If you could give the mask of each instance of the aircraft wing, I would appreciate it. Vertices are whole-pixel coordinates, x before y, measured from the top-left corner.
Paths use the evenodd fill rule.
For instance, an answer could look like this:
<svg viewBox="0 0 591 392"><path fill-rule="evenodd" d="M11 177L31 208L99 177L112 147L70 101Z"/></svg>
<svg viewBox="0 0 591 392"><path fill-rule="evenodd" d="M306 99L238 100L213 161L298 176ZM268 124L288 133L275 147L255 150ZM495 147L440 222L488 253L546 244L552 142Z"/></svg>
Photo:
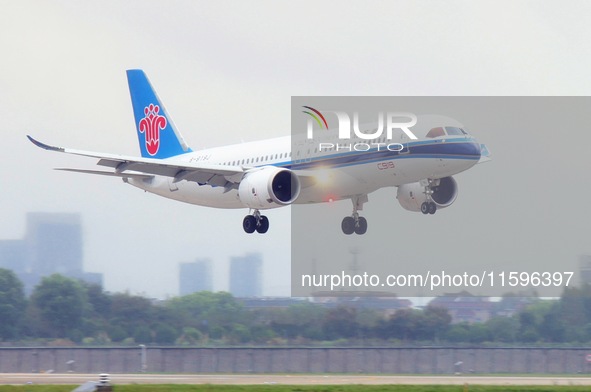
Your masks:
<svg viewBox="0 0 591 392"><path fill-rule="evenodd" d="M222 186L229 190L237 186L248 169L241 166L232 166L210 165L200 163L182 162L178 160L145 158L78 150L52 146L42 143L28 135L28 139L34 144L42 149L76 155L90 157L99 159L98 165L113 168L114 172L76 169L57 169L77 172L121 177L126 178L149 178L154 175L172 177L176 183L183 180L196 182L201 185Z"/></svg>

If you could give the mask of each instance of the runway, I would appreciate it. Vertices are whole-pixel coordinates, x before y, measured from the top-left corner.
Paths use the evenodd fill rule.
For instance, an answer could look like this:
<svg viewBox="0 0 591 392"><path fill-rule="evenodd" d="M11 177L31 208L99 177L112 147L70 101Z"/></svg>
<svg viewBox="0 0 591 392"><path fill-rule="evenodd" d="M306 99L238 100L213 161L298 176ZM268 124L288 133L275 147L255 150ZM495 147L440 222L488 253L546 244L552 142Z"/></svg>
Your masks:
<svg viewBox="0 0 591 392"><path fill-rule="evenodd" d="M111 381L112 385L123 384L215 384L238 385L263 385L267 384L292 385L338 385L351 384L374 385L392 384L413 385L547 385L572 385L591 386L591 377L573 376L484 376L454 375L446 376L382 375L287 375L244 374L212 375L198 374L111 374ZM44 384L66 384L77 385L89 381L98 381L98 374L56 374L0 373L0 385Z"/></svg>

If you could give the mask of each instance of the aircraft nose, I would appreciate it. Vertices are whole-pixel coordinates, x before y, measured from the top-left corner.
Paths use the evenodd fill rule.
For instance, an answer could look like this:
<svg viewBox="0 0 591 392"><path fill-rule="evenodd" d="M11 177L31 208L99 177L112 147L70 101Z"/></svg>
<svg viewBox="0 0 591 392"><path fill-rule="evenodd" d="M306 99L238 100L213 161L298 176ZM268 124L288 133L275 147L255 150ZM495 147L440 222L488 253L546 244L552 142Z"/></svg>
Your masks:
<svg viewBox="0 0 591 392"><path fill-rule="evenodd" d="M476 160L480 159L481 155L481 146L476 140L472 138L468 143L464 143L462 146L462 154L471 159L475 159Z"/></svg>
<svg viewBox="0 0 591 392"><path fill-rule="evenodd" d="M477 139L473 139L473 141L472 146L474 155L480 159L481 155L481 148L480 144L475 140Z"/></svg>

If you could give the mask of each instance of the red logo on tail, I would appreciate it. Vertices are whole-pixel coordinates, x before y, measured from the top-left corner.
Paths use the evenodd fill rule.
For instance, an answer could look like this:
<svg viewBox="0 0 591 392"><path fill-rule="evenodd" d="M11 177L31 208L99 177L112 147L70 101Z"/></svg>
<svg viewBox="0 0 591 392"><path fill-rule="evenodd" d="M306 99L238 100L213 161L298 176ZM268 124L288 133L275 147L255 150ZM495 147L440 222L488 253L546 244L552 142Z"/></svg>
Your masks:
<svg viewBox="0 0 591 392"><path fill-rule="evenodd" d="M166 117L159 115L160 109L158 105L151 104L144 109L145 117L139 121L139 129L140 133L145 133L145 143L146 149L151 156L156 155L159 149L160 143L160 130L166 128L167 122Z"/></svg>

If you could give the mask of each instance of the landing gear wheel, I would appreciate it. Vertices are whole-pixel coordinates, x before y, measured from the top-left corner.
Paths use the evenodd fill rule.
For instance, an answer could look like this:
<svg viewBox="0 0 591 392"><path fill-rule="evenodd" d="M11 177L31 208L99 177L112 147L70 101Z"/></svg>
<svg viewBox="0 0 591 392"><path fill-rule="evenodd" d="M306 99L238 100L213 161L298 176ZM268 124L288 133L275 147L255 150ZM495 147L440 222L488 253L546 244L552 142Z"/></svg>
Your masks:
<svg viewBox="0 0 591 392"><path fill-rule="evenodd" d="M351 198L353 205L353 210L352 215L344 218L341 225L342 230L344 234L349 235L355 233L359 235L362 235L366 233L368 225L366 218L360 217L358 211L363 210L363 204L367 202L368 200L367 194L359 194L361 195L356 195Z"/></svg>
<svg viewBox="0 0 591 392"><path fill-rule="evenodd" d="M354 230L356 234L361 235L365 234L368 226L366 218L362 217L359 217L356 225Z"/></svg>
<svg viewBox="0 0 591 392"><path fill-rule="evenodd" d="M256 231L259 233L263 234L267 232L269 228L269 221L267 217L262 215L261 214L258 226L256 227Z"/></svg>
<svg viewBox="0 0 591 392"><path fill-rule="evenodd" d="M426 202L423 202L421 205L421 212L424 214L429 214L430 210L430 203Z"/></svg>
<svg viewBox="0 0 591 392"><path fill-rule="evenodd" d="M255 217L252 215L246 215L243 221L243 228L246 233L252 233L256 230L257 226L257 222Z"/></svg>
<svg viewBox="0 0 591 392"><path fill-rule="evenodd" d="M437 210L437 206L434 202L430 202L429 205L428 213L431 214L435 214L435 213Z"/></svg>
<svg viewBox="0 0 591 392"><path fill-rule="evenodd" d="M353 234L355 231L355 220L353 217L349 216L345 217L342 221L341 227L344 234L349 235Z"/></svg>

